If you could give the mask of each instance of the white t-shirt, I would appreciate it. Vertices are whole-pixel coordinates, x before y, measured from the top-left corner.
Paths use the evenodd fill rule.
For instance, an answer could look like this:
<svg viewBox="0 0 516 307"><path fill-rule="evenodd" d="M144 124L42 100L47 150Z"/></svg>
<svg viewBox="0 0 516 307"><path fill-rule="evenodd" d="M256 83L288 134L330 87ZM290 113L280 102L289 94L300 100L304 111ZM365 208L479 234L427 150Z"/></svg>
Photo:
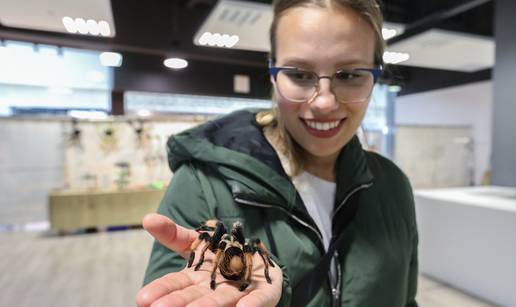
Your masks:
<svg viewBox="0 0 516 307"><path fill-rule="evenodd" d="M333 212L336 189L336 183L325 180L315 176L303 170L299 175L291 177L293 183L300 195L310 216L311 216L320 231L323 238L323 244L326 251L328 250L330 241L332 236L332 221L331 217ZM269 130L265 130L265 136L277 153L281 163L286 173L290 175L290 164L288 160L275 145L274 138ZM330 269L332 280L331 279L332 287L335 285L337 277L337 271L334 259L332 259Z"/></svg>
<svg viewBox="0 0 516 307"><path fill-rule="evenodd" d="M318 227L322 234L325 250L328 250L329 244L332 234L332 221L331 217L333 212L336 189L336 183L319 178L305 171L292 178L293 183L300 195L306 207L308 212Z"/></svg>

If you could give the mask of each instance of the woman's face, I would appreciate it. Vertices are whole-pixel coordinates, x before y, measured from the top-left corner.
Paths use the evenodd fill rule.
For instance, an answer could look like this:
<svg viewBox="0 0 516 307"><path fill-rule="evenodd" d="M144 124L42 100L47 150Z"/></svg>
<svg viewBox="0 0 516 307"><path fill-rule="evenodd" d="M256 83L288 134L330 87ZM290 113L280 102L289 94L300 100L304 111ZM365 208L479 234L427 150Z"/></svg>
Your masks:
<svg viewBox="0 0 516 307"><path fill-rule="evenodd" d="M279 21L276 31L276 61L275 66L282 67L287 66L312 71L321 76L330 76L340 69L359 68L374 68L375 35L372 27L355 12L351 9L339 8L298 7L286 11ZM299 145L308 153L310 159L335 159L343 147L353 136L360 125L363 118L369 102L369 98L360 103L343 104L338 102L330 89L330 79L320 79L319 84L319 95L310 102L296 103L289 101L278 94L275 87L275 97L277 101L280 114L288 132ZM325 127L321 123L339 124L335 128L325 131Z"/></svg>

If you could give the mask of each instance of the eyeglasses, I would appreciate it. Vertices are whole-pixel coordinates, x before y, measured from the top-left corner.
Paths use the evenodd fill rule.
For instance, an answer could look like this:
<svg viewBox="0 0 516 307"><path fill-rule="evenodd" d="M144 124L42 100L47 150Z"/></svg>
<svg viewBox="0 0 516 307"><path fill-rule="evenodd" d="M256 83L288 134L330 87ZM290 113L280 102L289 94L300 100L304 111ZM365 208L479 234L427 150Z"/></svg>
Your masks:
<svg viewBox="0 0 516 307"><path fill-rule="evenodd" d="M275 82L277 90L282 97L292 102L300 103L311 102L316 98L319 93L319 80L325 78L330 80L330 87L337 100L342 103L352 103L363 102L368 99L372 91L374 85L381 75L383 69L379 68L358 68L338 71L331 76L320 76L314 72L300 69L293 67L277 67L269 66L269 70Z"/></svg>

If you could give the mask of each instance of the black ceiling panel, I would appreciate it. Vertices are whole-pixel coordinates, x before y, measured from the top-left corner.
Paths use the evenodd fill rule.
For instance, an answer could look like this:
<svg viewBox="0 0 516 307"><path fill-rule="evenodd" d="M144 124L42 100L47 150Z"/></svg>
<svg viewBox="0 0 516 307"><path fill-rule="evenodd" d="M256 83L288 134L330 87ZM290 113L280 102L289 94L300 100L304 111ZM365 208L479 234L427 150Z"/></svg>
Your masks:
<svg viewBox="0 0 516 307"><path fill-rule="evenodd" d="M197 63L204 63L205 67L214 67L210 72L212 76L217 76L214 80L232 80L232 75L228 77L223 75L239 70L246 71L251 75L256 77L266 71L267 53L195 46L192 41L195 34L216 3L216 0L111 0L117 36L112 39L84 37L62 34L8 28L0 25L0 38L16 39L74 47L118 51L124 54L124 65L117 76L123 80L117 83L117 89L134 89L137 76L131 78L128 74L143 74L164 77L162 84L167 84L171 73L163 73L162 59L168 56L184 56L192 63L183 76L182 82L190 85L181 87L182 91L187 88L192 90L195 84L202 86L204 82L195 82L206 79L205 72L199 68ZM401 66L393 66L394 76L388 83L400 83L403 87L401 94L413 93L450 86L484 78L490 78L490 70L471 74L450 71ZM475 0L383 0L383 8L386 21L401 23L412 25L429 17L459 6L475 2ZM431 27L493 37L493 13L494 1L489 1L462 13L433 23ZM252 94L261 97L269 90L265 87ZM172 91L177 89L171 86L157 86L157 90L161 91L165 89ZM205 88L197 91L210 93L210 84L204 83ZM152 58L158 65L149 64ZM270 1L253 1L251 2L270 3ZM265 84L260 79L256 84ZM142 65L129 63L147 63Z"/></svg>

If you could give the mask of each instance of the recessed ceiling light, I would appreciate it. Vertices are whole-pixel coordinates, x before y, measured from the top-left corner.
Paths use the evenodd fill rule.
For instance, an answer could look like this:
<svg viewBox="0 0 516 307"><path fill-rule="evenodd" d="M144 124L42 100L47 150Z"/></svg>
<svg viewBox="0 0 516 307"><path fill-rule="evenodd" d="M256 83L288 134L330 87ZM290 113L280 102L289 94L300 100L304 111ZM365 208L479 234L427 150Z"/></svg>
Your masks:
<svg viewBox="0 0 516 307"><path fill-rule="evenodd" d="M103 20L97 21L93 19L88 19L87 21L82 18L73 18L68 16L64 16L62 20L63 25L68 32L73 34L77 34L77 33L85 35L104 36L111 36L111 31L110 26L108 22Z"/></svg>
<svg viewBox="0 0 516 307"><path fill-rule="evenodd" d="M386 28L382 28L382 35L385 41L397 35L398 33L399 32L395 29Z"/></svg>
<svg viewBox="0 0 516 307"><path fill-rule="evenodd" d="M121 54L114 52L102 52L99 57L101 63L103 66L114 67L120 67L122 64L123 58Z"/></svg>
<svg viewBox="0 0 516 307"><path fill-rule="evenodd" d="M64 17L63 17L62 21L65 28L68 32L74 34L78 32L74 19L68 16Z"/></svg>
<svg viewBox="0 0 516 307"><path fill-rule="evenodd" d="M230 48L236 45L238 42L240 38L236 35L223 34L219 33L204 32L199 39L198 42L201 45L215 47L213 46L219 47L223 47Z"/></svg>
<svg viewBox="0 0 516 307"><path fill-rule="evenodd" d="M188 62L184 59L178 58L168 58L163 62L166 67L174 69L182 69L187 67L188 66Z"/></svg>
<svg viewBox="0 0 516 307"><path fill-rule="evenodd" d="M87 24L85 20L81 18L76 18L75 20L75 24L78 32L81 34L87 34L89 33Z"/></svg>
<svg viewBox="0 0 516 307"><path fill-rule="evenodd" d="M397 64L406 61L410 58L410 55L407 53L394 52L390 52L386 51L385 53L384 51L383 58L384 62L388 64Z"/></svg>
<svg viewBox="0 0 516 307"><path fill-rule="evenodd" d="M109 36L111 33L111 31L109 23L103 20L102 20L98 22L98 24L100 28L100 34L103 36Z"/></svg>
<svg viewBox="0 0 516 307"><path fill-rule="evenodd" d="M204 32L201 36L198 41L199 43L199 44L203 45L207 45L208 41L212 34L211 32Z"/></svg>
<svg viewBox="0 0 516 307"><path fill-rule="evenodd" d="M100 30L99 25L95 20L91 19L87 20L86 22L89 34L94 35L96 36L100 34Z"/></svg>

